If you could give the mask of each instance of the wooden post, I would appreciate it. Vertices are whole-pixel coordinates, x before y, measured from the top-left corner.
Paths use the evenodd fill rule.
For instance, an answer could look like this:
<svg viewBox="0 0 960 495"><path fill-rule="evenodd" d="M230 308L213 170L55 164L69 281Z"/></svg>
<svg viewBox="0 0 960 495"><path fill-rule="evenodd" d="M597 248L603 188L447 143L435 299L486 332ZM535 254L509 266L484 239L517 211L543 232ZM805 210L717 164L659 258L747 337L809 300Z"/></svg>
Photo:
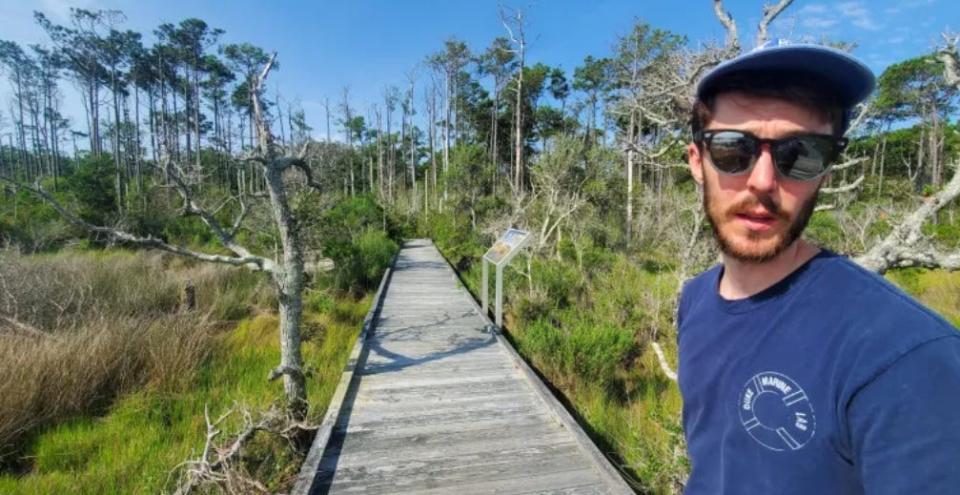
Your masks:
<svg viewBox="0 0 960 495"><path fill-rule="evenodd" d="M192 280L188 280L186 285L184 289L184 296L185 306L188 311L193 311L196 306L196 289L194 284Z"/></svg>
<svg viewBox="0 0 960 495"><path fill-rule="evenodd" d="M488 281L489 275L489 269L488 265L489 263L486 258L482 258L482 292L481 290L482 298L482 310L485 316L488 312L488 290L489 286Z"/></svg>
<svg viewBox="0 0 960 495"><path fill-rule="evenodd" d="M498 265L496 269L496 290L495 294L496 302L495 323L498 328L502 329L502 310L503 288L503 265Z"/></svg>

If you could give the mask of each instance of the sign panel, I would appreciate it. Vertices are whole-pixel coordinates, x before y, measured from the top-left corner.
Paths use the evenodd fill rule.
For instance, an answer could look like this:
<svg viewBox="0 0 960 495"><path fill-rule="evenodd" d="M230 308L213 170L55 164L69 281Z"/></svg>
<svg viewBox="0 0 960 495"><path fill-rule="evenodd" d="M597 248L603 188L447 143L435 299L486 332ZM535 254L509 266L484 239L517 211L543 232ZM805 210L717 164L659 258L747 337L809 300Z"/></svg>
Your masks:
<svg viewBox="0 0 960 495"><path fill-rule="evenodd" d="M502 265L511 259L528 240L530 236L529 232L517 229L510 229L504 233L484 255L484 259L498 266Z"/></svg>

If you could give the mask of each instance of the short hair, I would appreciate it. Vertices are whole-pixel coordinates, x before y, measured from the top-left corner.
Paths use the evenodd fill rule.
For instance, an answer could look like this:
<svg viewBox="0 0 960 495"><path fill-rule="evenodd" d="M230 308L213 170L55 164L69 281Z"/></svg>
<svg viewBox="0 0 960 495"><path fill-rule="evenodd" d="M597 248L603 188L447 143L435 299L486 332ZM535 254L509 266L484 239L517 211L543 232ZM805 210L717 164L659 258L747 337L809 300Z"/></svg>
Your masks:
<svg viewBox="0 0 960 495"><path fill-rule="evenodd" d="M808 109L825 121L832 124L832 134L840 138L846 130L846 110L824 80L814 74L800 71L740 71L717 80L707 90L703 91L693 105L690 118L691 128L695 141L713 117L717 96L723 93L736 92L755 97L772 98L788 101Z"/></svg>

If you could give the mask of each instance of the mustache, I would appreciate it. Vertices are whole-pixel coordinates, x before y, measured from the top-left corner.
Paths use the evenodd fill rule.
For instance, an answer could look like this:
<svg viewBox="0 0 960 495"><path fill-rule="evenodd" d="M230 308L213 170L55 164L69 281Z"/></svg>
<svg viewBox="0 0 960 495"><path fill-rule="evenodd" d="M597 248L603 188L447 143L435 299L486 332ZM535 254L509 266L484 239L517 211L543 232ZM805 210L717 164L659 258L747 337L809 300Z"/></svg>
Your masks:
<svg viewBox="0 0 960 495"><path fill-rule="evenodd" d="M787 215L773 199L769 194L764 194L757 196L751 196L728 208L728 215L734 215L738 213L750 211L755 209L757 205L761 205L772 216L782 219L787 219Z"/></svg>

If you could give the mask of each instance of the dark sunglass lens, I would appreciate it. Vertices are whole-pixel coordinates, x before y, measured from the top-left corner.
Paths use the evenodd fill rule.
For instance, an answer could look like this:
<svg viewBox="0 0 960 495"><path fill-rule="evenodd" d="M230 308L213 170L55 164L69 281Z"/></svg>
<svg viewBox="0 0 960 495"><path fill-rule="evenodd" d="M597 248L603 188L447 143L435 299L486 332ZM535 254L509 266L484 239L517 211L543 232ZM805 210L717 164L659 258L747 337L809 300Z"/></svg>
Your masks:
<svg viewBox="0 0 960 495"><path fill-rule="evenodd" d="M824 172L833 156L835 145L829 138L817 136L799 136L781 141L776 147L775 154L775 163L783 176L796 180L810 180L816 178Z"/></svg>
<svg viewBox="0 0 960 495"><path fill-rule="evenodd" d="M755 154L756 142L744 134L736 132L719 132L714 134L709 142L709 149L710 157L715 167L722 172L729 173L739 173L748 169Z"/></svg>

